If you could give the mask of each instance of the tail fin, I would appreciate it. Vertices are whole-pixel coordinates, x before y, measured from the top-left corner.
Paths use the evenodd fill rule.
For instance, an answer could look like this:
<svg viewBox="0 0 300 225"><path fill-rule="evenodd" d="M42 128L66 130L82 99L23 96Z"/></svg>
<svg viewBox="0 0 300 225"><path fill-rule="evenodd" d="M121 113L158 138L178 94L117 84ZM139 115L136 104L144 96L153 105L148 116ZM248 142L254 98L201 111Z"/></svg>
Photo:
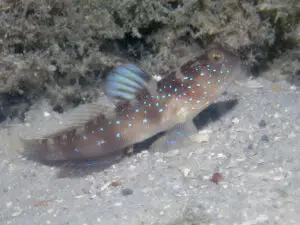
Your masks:
<svg viewBox="0 0 300 225"><path fill-rule="evenodd" d="M30 127L24 129L23 133L20 137L24 147L24 156L30 159L41 161L58 161L65 160L66 158L65 146L69 146L66 143L70 142L78 130L90 125L96 120L103 120L108 117L114 116L114 107L102 105L103 104L94 103L92 104L84 104L77 108L66 113L58 120L52 119L42 122L36 124L32 123Z"/></svg>

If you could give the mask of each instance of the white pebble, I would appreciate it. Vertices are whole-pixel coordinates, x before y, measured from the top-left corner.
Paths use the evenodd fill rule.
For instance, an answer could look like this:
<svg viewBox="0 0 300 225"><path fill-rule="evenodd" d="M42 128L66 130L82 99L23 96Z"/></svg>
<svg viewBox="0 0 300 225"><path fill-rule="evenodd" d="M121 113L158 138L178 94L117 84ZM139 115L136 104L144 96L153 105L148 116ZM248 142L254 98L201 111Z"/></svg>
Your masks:
<svg viewBox="0 0 300 225"><path fill-rule="evenodd" d="M57 67L56 69L56 66L52 65L49 65L47 69L48 69L49 72L53 72L56 71Z"/></svg>
<svg viewBox="0 0 300 225"><path fill-rule="evenodd" d="M191 135L189 137L191 141L199 143L208 142L210 137L208 133L199 132L199 133Z"/></svg>
<svg viewBox="0 0 300 225"><path fill-rule="evenodd" d="M165 153L165 156L168 157L173 157L178 155L179 154L179 150L177 149L173 149L175 150L171 150Z"/></svg>
<svg viewBox="0 0 300 225"><path fill-rule="evenodd" d="M236 116L234 119L233 117L232 123L234 124L238 124L239 122L239 120Z"/></svg>
<svg viewBox="0 0 300 225"><path fill-rule="evenodd" d="M114 205L117 207L122 206L122 203L120 202L116 202Z"/></svg>
<svg viewBox="0 0 300 225"><path fill-rule="evenodd" d="M226 158L226 155L222 154L224 153L219 153L218 155L217 153L217 158Z"/></svg>
<svg viewBox="0 0 300 225"><path fill-rule="evenodd" d="M153 76L154 80L159 81L163 78L159 75L155 75Z"/></svg>
<svg viewBox="0 0 300 225"><path fill-rule="evenodd" d="M44 117L49 117L50 115L50 113L45 111L44 113Z"/></svg>
<svg viewBox="0 0 300 225"><path fill-rule="evenodd" d="M132 165L130 165L129 168L131 170L135 170L136 168L136 166Z"/></svg>
<svg viewBox="0 0 300 225"><path fill-rule="evenodd" d="M192 169L186 168L182 168L181 170L185 178L186 177L189 175L189 174L191 170Z"/></svg>
<svg viewBox="0 0 300 225"><path fill-rule="evenodd" d="M18 211L14 212L12 215L12 217L16 217L22 214L23 210L22 212L22 209L19 208Z"/></svg>
<svg viewBox="0 0 300 225"><path fill-rule="evenodd" d="M223 184L222 186L225 190L226 188L227 190L228 186L227 184Z"/></svg>
<svg viewBox="0 0 300 225"><path fill-rule="evenodd" d="M273 116L275 118L279 118L280 116L280 114L276 112Z"/></svg>

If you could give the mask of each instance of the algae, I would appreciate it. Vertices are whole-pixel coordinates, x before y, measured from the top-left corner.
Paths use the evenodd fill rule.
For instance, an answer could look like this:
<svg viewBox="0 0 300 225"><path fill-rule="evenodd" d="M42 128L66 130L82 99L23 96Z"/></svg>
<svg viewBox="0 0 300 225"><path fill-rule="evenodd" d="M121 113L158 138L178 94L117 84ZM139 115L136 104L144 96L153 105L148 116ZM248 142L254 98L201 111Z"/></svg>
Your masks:
<svg viewBox="0 0 300 225"><path fill-rule="evenodd" d="M223 1L211 0L57 0L5 0L0 3L0 98L1 103L0 114L0 120L16 117L21 118L24 112L38 99L45 98L49 100L54 110L61 112L67 108L95 99L101 94L101 82L107 71L114 66L123 61L134 61L139 63L151 72L156 73L166 72L177 65L180 57L185 54L189 54L196 44L201 49L211 42L216 41L241 54L244 64L257 75L264 69L276 66L283 71L284 79L299 77L299 70L300 42L299 31L300 3L295 0L282 1L258 0L229 0Z"/></svg>

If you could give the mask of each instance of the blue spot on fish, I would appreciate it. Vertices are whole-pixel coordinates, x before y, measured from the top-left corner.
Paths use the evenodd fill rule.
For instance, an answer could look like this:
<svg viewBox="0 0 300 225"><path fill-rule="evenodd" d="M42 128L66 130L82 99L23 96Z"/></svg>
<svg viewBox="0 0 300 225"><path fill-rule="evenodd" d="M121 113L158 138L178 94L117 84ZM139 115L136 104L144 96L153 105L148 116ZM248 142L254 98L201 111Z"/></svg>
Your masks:
<svg viewBox="0 0 300 225"><path fill-rule="evenodd" d="M99 141L97 141L97 145L101 145L105 143L105 141L103 140Z"/></svg>
<svg viewBox="0 0 300 225"><path fill-rule="evenodd" d="M168 140L167 143L172 145L176 144L176 141L174 140Z"/></svg>

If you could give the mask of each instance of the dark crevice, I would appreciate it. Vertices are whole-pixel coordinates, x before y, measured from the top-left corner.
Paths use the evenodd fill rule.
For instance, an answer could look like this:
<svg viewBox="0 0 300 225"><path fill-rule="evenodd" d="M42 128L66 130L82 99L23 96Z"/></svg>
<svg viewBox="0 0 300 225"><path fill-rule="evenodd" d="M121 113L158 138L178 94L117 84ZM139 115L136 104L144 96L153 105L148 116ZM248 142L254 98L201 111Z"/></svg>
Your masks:
<svg viewBox="0 0 300 225"><path fill-rule="evenodd" d="M183 6L183 4L181 0L168 0L170 1L166 1L165 6L169 9L174 10Z"/></svg>
<svg viewBox="0 0 300 225"><path fill-rule="evenodd" d="M245 66L249 67L249 71L250 69L252 75L256 76L260 74L260 72L266 70L268 67L269 57L269 51L268 47L265 46L267 45L257 44L253 44L251 45L245 46L239 49L239 54L242 61L247 63L248 65Z"/></svg>
<svg viewBox="0 0 300 225"><path fill-rule="evenodd" d="M23 54L24 52L24 45L21 43L18 43L14 44L14 53L17 54Z"/></svg>
<svg viewBox="0 0 300 225"><path fill-rule="evenodd" d="M127 33L123 39L111 40L112 39L105 40L99 49L100 51L122 56L130 61L130 57L133 60L139 60L144 56L148 54L153 53L152 51L153 47L152 44L147 43L145 39L146 38L140 38L134 37Z"/></svg>
<svg viewBox="0 0 300 225"><path fill-rule="evenodd" d="M122 20L117 12L113 12L112 14L114 21L118 26L123 27L124 25L123 21Z"/></svg>
<svg viewBox="0 0 300 225"><path fill-rule="evenodd" d="M152 21L147 27L143 28L139 28L139 31L143 36L150 35L157 32L164 27L164 24L163 23L157 22Z"/></svg>
<svg viewBox="0 0 300 225"><path fill-rule="evenodd" d="M122 39L107 39L103 42L99 48L99 51L106 52L117 55L120 55L130 60L130 58L133 60L139 60L144 56L149 54L153 54L154 52L153 44L151 44L147 41L145 37L157 32L159 29L163 28L164 24L157 22L151 22L146 28L142 28L138 29L139 34L140 33L142 37L136 37L131 33L126 33Z"/></svg>
<svg viewBox="0 0 300 225"><path fill-rule="evenodd" d="M59 104L57 104L53 107L53 111L54 111L61 114L61 113L65 112L64 111L63 107Z"/></svg>
<svg viewBox="0 0 300 225"><path fill-rule="evenodd" d="M17 118L21 120L22 121L24 121L25 117L25 113L29 110L30 106L32 103L32 101L28 100L28 98L18 93L13 92L8 94L3 94L0 99L1 104L0 111L0 122L4 121L6 119L10 119Z"/></svg>

